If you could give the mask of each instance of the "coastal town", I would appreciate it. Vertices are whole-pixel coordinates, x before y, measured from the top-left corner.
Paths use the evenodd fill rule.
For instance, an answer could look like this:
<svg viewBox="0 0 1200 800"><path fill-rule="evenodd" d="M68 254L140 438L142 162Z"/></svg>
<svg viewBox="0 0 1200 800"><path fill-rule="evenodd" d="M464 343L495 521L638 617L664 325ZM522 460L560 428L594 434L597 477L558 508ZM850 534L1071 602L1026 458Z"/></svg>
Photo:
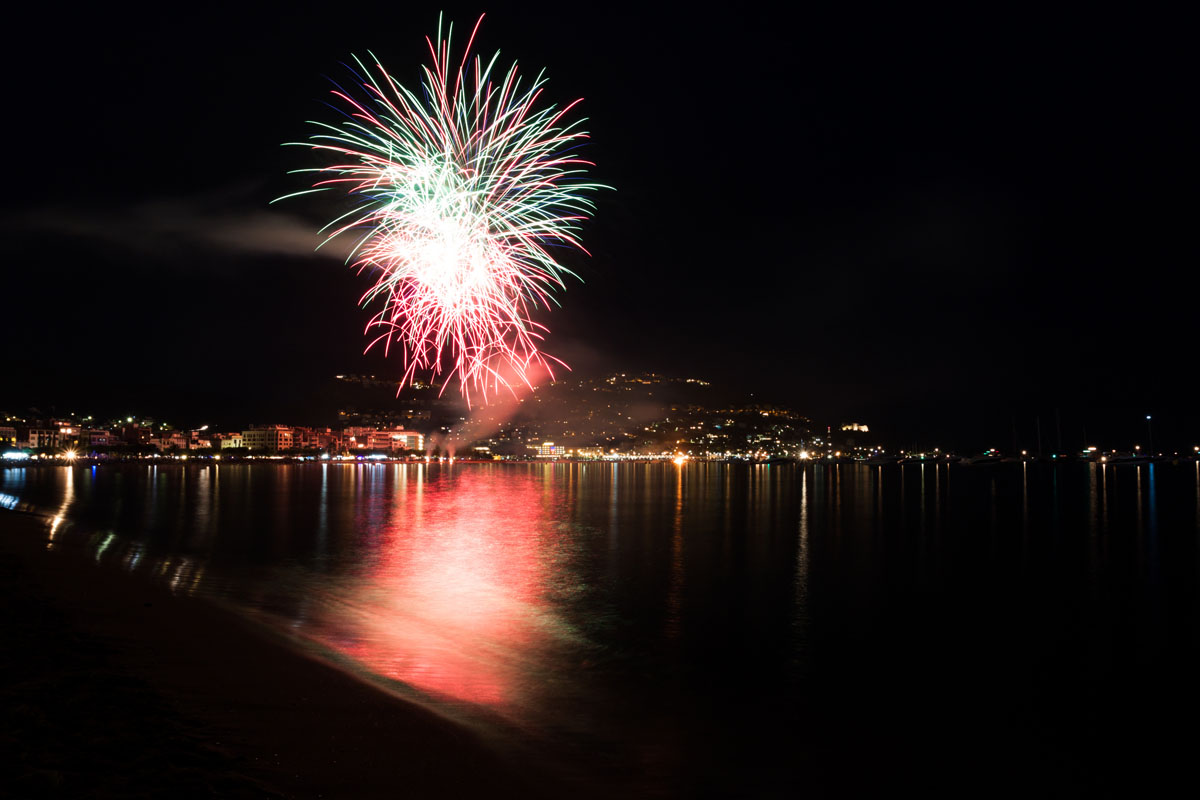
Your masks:
<svg viewBox="0 0 1200 800"><path fill-rule="evenodd" d="M601 378L554 382L519 396L500 396L495 402L471 409L421 383L398 394L396 383L362 375L336 375L341 405L324 426L271 420L234 426L203 423L192 427L138 414L102 419L92 415L43 413L36 409L18 413L6 412L0 420L0 445L6 459L250 458L463 458L480 460L635 459L675 458L755 460L879 455L883 448L867 440L868 425L856 422L817 428L809 418L789 408L767 403L731 401L718 395L707 381L694 378L674 378L651 374L612 374Z"/></svg>
<svg viewBox="0 0 1200 800"><path fill-rule="evenodd" d="M1200 446L1167 452L1154 449L1152 419L1146 418L1147 441L1120 449L1089 444L1069 449L1038 434L1028 445L958 454L943 446L888 448L866 422L850 421L821 425L790 408L774 404L728 398L702 379L619 373L596 378L553 382L521 395L499 396L491 404L469 408L422 383L398 392L398 383L364 375L336 375L339 406L322 425L270 420L239 425L200 424L191 428L139 414L103 419L90 415L5 412L0 419L0 457L5 461L110 461L135 459L412 460L450 459L486 461L669 460L764 462L811 461L872 464L951 462L975 465L1012 461L1088 461L1117 464L1198 458Z"/></svg>

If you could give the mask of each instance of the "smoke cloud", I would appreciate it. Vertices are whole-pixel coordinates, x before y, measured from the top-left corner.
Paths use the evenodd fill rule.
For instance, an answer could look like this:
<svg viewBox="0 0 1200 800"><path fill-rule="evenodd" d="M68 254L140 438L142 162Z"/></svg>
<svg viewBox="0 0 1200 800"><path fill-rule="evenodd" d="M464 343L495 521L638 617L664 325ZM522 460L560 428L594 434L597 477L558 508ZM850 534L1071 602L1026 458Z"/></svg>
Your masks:
<svg viewBox="0 0 1200 800"><path fill-rule="evenodd" d="M271 208L253 207L237 193L189 198L157 199L134 205L113 208L49 207L33 210L10 220L4 227L37 236L62 235L94 239L149 254L172 255L198 247L218 251L250 254L318 257L345 260L352 245L350 239L325 243L315 226L298 217Z"/></svg>

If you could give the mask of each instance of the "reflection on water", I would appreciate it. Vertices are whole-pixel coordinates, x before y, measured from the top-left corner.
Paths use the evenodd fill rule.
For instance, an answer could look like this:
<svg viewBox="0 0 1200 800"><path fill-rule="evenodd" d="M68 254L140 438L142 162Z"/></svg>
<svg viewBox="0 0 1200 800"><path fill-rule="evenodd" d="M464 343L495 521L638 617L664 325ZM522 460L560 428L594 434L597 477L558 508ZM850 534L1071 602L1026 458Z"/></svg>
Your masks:
<svg viewBox="0 0 1200 800"><path fill-rule="evenodd" d="M391 499L372 534L374 551L366 572L334 590L316 633L317 640L359 661L371 671L441 697L505 710L522 703L519 694L528 676L523 653L553 647L555 638L564 634L563 622L548 612L547 597L553 564L563 558L564 541L547 522L544 491L535 481L469 470L426 488L426 466L390 466L391 480L383 479ZM408 487L408 469L416 470L414 484ZM364 477L369 481L381 478L372 469Z"/></svg>
<svg viewBox="0 0 1200 800"><path fill-rule="evenodd" d="M51 521L49 530L47 548L53 548L55 535L63 523L69 510L75 499L75 490L74 486L76 469L68 468L64 471L64 477L62 495L62 501Z"/></svg>
<svg viewBox="0 0 1200 800"><path fill-rule="evenodd" d="M1053 672L1019 679L1012 669L1031 653L1060 652L1098 682L1113 674L1122 647L1158 654L1196 637L1200 466L998 465L990 467L686 464L373 465L123 465L107 467L11 467L0 470L0 508L44 513L48 547L86 551L94 560L159 580L174 591L214 598L274 626L394 691L577 764L585 777L631 793L688 793L808 785L838 760L796 761L798 751L852 752L863 732L843 721L867 714L877 735L907 741L899 720L926 719L971 726L1020 702ZM941 665L966 659L997 696L963 717ZM767 734L766 720L790 719L786 734Z"/></svg>

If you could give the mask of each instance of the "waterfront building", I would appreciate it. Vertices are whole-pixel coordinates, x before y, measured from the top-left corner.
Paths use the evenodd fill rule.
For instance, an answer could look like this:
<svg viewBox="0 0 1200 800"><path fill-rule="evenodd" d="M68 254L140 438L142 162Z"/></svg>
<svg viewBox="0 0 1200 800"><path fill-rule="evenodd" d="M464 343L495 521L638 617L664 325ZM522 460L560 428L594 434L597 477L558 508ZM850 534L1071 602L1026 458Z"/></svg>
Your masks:
<svg viewBox="0 0 1200 800"><path fill-rule="evenodd" d="M328 449L332 447L339 447L341 442L341 435L329 428L294 427L293 432L292 445L293 449Z"/></svg>
<svg viewBox="0 0 1200 800"><path fill-rule="evenodd" d="M537 448L537 458L557 459L565 457L567 453L565 447L556 445L551 441L544 441Z"/></svg>
<svg viewBox="0 0 1200 800"><path fill-rule="evenodd" d="M241 432L233 432L231 433L219 433L213 435L213 447L221 449L236 449L245 447L243 437Z"/></svg>
<svg viewBox="0 0 1200 800"><path fill-rule="evenodd" d="M422 434L401 429L395 429L390 432L393 450L407 450L422 451L424 448L424 437Z"/></svg>
<svg viewBox="0 0 1200 800"><path fill-rule="evenodd" d="M79 439L80 446L91 448L91 447L110 446L118 444L119 440L112 432L100 429L84 429L80 432Z"/></svg>
<svg viewBox="0 0 1200 800"><path fill-rule="evenodd" d="M27 446L31 448L56 448L60 446L60 433L59 429L41 428L32 428L28 430Z"/></svg>
<svg viewBox="0 0 1200 800"><path fill-rule="evenodd" d="M302 450L312 448L314 439L314 432L311 427L303 426L294 426L292 429L292 449Z"/></svg>
<svg viewBox="0 0 1200 800"><path fill-rule="evenodd" d="M253 426L248 430L242 431L242 437L245 447L249 449L275 452L289 450L293 447L293 429L283 425L271 425L269 426Z"/></svg>
<svg viewBox="0 0 1200 800"><path fill-rule="evenodd" d="M160 436L151 440L151 444L161 451L166 451L172 449L186 450L190 449L191 441L191 437L189 433L184 431L163 431Z"/></svg>
<svg viewBox="0 0 1200 800"><path fill-rule="evenodd" d="M404 450L422 451L424 447L424 438L422 434L398 428L390 429L380 429L361 426L352 426L344 429L343 435L347 449L383 450L394 452Z"/></svg>
<svg viewBox="0 0 1200 800"><path fill-rule="evenodd" d="M118 429L117 433L122 442L129 444L148 444L153 434L151 429L134 422L129 422Z"/></svg>

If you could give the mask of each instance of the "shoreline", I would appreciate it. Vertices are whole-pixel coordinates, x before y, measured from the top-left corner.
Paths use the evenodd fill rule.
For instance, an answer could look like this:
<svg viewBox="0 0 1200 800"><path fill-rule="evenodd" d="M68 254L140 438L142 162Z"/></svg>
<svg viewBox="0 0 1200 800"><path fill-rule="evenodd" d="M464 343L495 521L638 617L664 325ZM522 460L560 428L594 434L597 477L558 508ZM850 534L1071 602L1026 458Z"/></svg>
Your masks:
<svg viewBox="0 0 1200 800"><path fill-rule="evenodd" d="M496 797L556 797L550 778L506 762L469 731L413 703L407 702L298 651L226 609L90 562L77 552L47 552L48 519L26 512L0 511L0 563L5 603L20 611L4 623L13 658L8 693L21 692L23 714L10 715L2 735L21 749L23 789L30 794L70 796L105 786L100 794L167 790L188 796L367 797L451 797L484 792ZM147 764L142 751L163 750ZM121 781L147 784L135 790Z"/></svg>

